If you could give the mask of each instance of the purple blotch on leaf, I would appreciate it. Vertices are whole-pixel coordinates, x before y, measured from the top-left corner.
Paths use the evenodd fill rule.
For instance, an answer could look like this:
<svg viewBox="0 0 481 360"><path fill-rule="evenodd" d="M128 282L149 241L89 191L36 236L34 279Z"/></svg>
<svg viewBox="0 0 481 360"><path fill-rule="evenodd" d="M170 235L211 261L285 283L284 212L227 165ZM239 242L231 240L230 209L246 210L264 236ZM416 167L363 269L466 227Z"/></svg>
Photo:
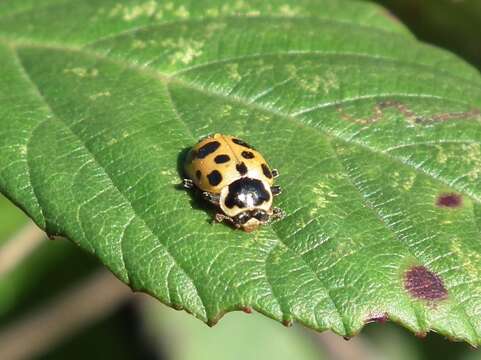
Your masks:
<svg viewBox="0 0 481 360"><path fill-rule="evenodd" d="M437 205L441 207L445 207L454 208L458 207L462 205L462 196L458 194L454 193L448 193L444 194L441 194L437 199Z"/></svg>
<svg viewBox="0 0 481 360"><path fill-rule="evenodd" d="M445 299L447 297L448 293L440 277L423 266L413 266L405 273L404 280L404 286L411 296L420 299L432 301Z"/></svg>
<svg viewBox="0 0 481 360"><path fill-rule="evenodd" d="M370 314L368 318L364 321L366 324L369 323L377 322L378 323L384 323L388 321L389 319L389 317L387 313L372 313L374 314Z"/></svg>

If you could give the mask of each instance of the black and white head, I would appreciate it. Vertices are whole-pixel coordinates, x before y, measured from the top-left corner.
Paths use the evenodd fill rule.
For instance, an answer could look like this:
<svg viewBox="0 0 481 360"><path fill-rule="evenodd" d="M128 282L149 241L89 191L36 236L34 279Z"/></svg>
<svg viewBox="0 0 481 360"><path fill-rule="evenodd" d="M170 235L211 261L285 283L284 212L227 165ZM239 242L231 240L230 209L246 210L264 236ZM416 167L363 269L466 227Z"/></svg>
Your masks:
<svg viewBox="0 0 481 360"><path fill-rule="evenodd" d="M220 196L220 206L222 210L227 216L231 217L235 226L242 229L247 232L251 232L269 221L272 214L272 195L270 186L263 180L247 177L243 177L233 182L222 189Z"/></svg>

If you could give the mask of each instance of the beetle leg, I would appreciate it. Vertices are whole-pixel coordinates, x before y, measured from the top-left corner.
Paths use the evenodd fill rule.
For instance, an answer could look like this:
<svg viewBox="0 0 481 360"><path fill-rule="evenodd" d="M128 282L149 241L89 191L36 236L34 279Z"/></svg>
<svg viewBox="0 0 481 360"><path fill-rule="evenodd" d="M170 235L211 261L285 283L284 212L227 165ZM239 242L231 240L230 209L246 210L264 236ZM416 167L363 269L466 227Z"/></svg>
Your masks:
<svg viewBox="0 0 481 360"><path fill-rule="evenodd" d="M273 178L277 178L279 175L279 171L276 169L272 169L271 171Z"/></svg>
<svg viewBox="0 0 481 360"><path fill-rule="evenodd" d="M225 220L227 220L229 223L234 224L234 219L222 213L216 213L214 221L220 223L221 223Z"/></svg>
<svg viewBox="0 0 481 360"><path fill-rule="evenodd" d="M273 208L273 213L270 218L270 221L278 220L282 219L285 215L285 212L280 208Z"/></svg>
<svg viewBox="0 0 481 360"><path fill-rule="evenodd" d="M277 196L277 195L281 194L282 190L282 188L280 186L276 185L271 187L271 191L273 196Z"/></svg>
<svg viewBox="0 0 481 360"><path fill-rule="evenodd" d="M192 189L194 186L194 184L192 180L187 178L184 178L182 184L185 189Z"/></svg>
<svg viewBox="0 0 481 360"><path fill-rule="evenodd" d="M219 194L215 194L205 191L202 192L202 197L213 204L218 206L219 204L220 196Z"/></svg>

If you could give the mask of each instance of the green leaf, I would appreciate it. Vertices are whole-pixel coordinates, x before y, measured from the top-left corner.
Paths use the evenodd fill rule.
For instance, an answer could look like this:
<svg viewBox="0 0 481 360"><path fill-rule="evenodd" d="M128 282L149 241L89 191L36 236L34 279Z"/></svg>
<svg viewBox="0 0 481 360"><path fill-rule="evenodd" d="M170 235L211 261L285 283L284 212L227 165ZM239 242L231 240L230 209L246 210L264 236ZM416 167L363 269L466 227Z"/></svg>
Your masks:
<svg viewBox="0 0 481 360"><path fill-rule="evenodd" d="M451 54L420 43L382 9L371 4L337 1L169 1L55 1L2 3L0 15L0 116L4 120L0 129L0 188L51 235L64 235L101 259L119 278L137 290L148 292L172 307L182 308L212 325L227 311L248 307L287 324L294 320L318 330L330 329L347 337L356 334L366 322L387 317L420 334L432 330L474 344L481 344L481 180L481 79L478 72ZM200 137L213 132L232 133L255 145L280 172L284 192L276 203L288 213L284 220L250 234L210 224L211 214L187 193L178 189L180 154Z"/></svg>

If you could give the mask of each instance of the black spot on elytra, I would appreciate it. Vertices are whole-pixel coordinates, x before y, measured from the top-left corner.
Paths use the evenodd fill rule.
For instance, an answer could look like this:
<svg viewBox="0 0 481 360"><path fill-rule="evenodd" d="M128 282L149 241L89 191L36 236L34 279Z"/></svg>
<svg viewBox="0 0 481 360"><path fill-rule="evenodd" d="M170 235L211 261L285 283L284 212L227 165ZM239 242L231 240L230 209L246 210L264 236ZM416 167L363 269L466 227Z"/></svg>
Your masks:
<svg viewBox="0 0 481 360"><path fill-rule="evenodd" d="M220 172L216 170L213 170L212 172L207 175L208 180L210 185L215 186L219 184L222 180L222 176Z"/></svg>
<svg viewBox="0 0 481 360"><path fill-rule="evenodd" d="M262 165L261 164L262 170L265 176L270 179L272 178L272 174L268 166L264 163Z"/></svg>
<svg viewBox="0 0 481 360"><path fill-rule="evenodd" d="M244 177L232 182L229 186L229 191L227 196L225 200L225 204L227 208L232 208L236 206L240 208L245 208L249 205L248 202L252 202L254 207L263 203L270 200L270 194L265 188L263 184L260 180Z"/></svg>
<svg viewBox="0 0 481 360"><path fill-rule="evenodd" d="M205 144L198 149L197 154L197 158L202 159L214 152L219 148L221 144L217 141L212 141Z"/></svg>
<svg viewBox="0 0 481 360"><path fill-rule="evenodd" d="M226 154L220 154L222 155L217 155L214 159L215 163L219 164L228 162L229 160L230 162L230 157Z"/></svg>
<svg viewBox="0 0 481 360"><path fill-rule="evenodd" d="M436 201L437 206L442 207L456 208L462 205L462 196L458 194L454 193L449 193L445 194L441 194L437 199L437 203Z"/></svg>
<svg viewBox="0 0 481 360"><path fill-rule="evenodd" d="M246 159L253 159L255 156L252 152L248 151L242 151L241 155Z"/></svg>
<svg viewBox="0 0 481 360"><path fill-rule="evenodd" d="M248 170L244 162L239 163L241 164L236 164L236 169L239 173L242 176L246 174L247 174Z"/></svg>
<svg viewBox="0 0 481 360"><path fill-rule="evenodd" d="M199 179L200 179L202 174L200 170L197 170L196 173L196 178Z"/></svg>
<svg viewBox="0 0 481 360"><path fill-rule="evenodd" d="M413 266L404 274L404 286L411 296L420 299L433 301L434 300L441 300L447 297L448 293L441 278L436 274L430 271L425 266Z"/></svg>
<svg viewBox="0 0 481 360"><path fill-rule="evenodd" d="M235 138L233 138L232 141L236 144L250 149L254 149L253 147L242 140Z"/></svg>

